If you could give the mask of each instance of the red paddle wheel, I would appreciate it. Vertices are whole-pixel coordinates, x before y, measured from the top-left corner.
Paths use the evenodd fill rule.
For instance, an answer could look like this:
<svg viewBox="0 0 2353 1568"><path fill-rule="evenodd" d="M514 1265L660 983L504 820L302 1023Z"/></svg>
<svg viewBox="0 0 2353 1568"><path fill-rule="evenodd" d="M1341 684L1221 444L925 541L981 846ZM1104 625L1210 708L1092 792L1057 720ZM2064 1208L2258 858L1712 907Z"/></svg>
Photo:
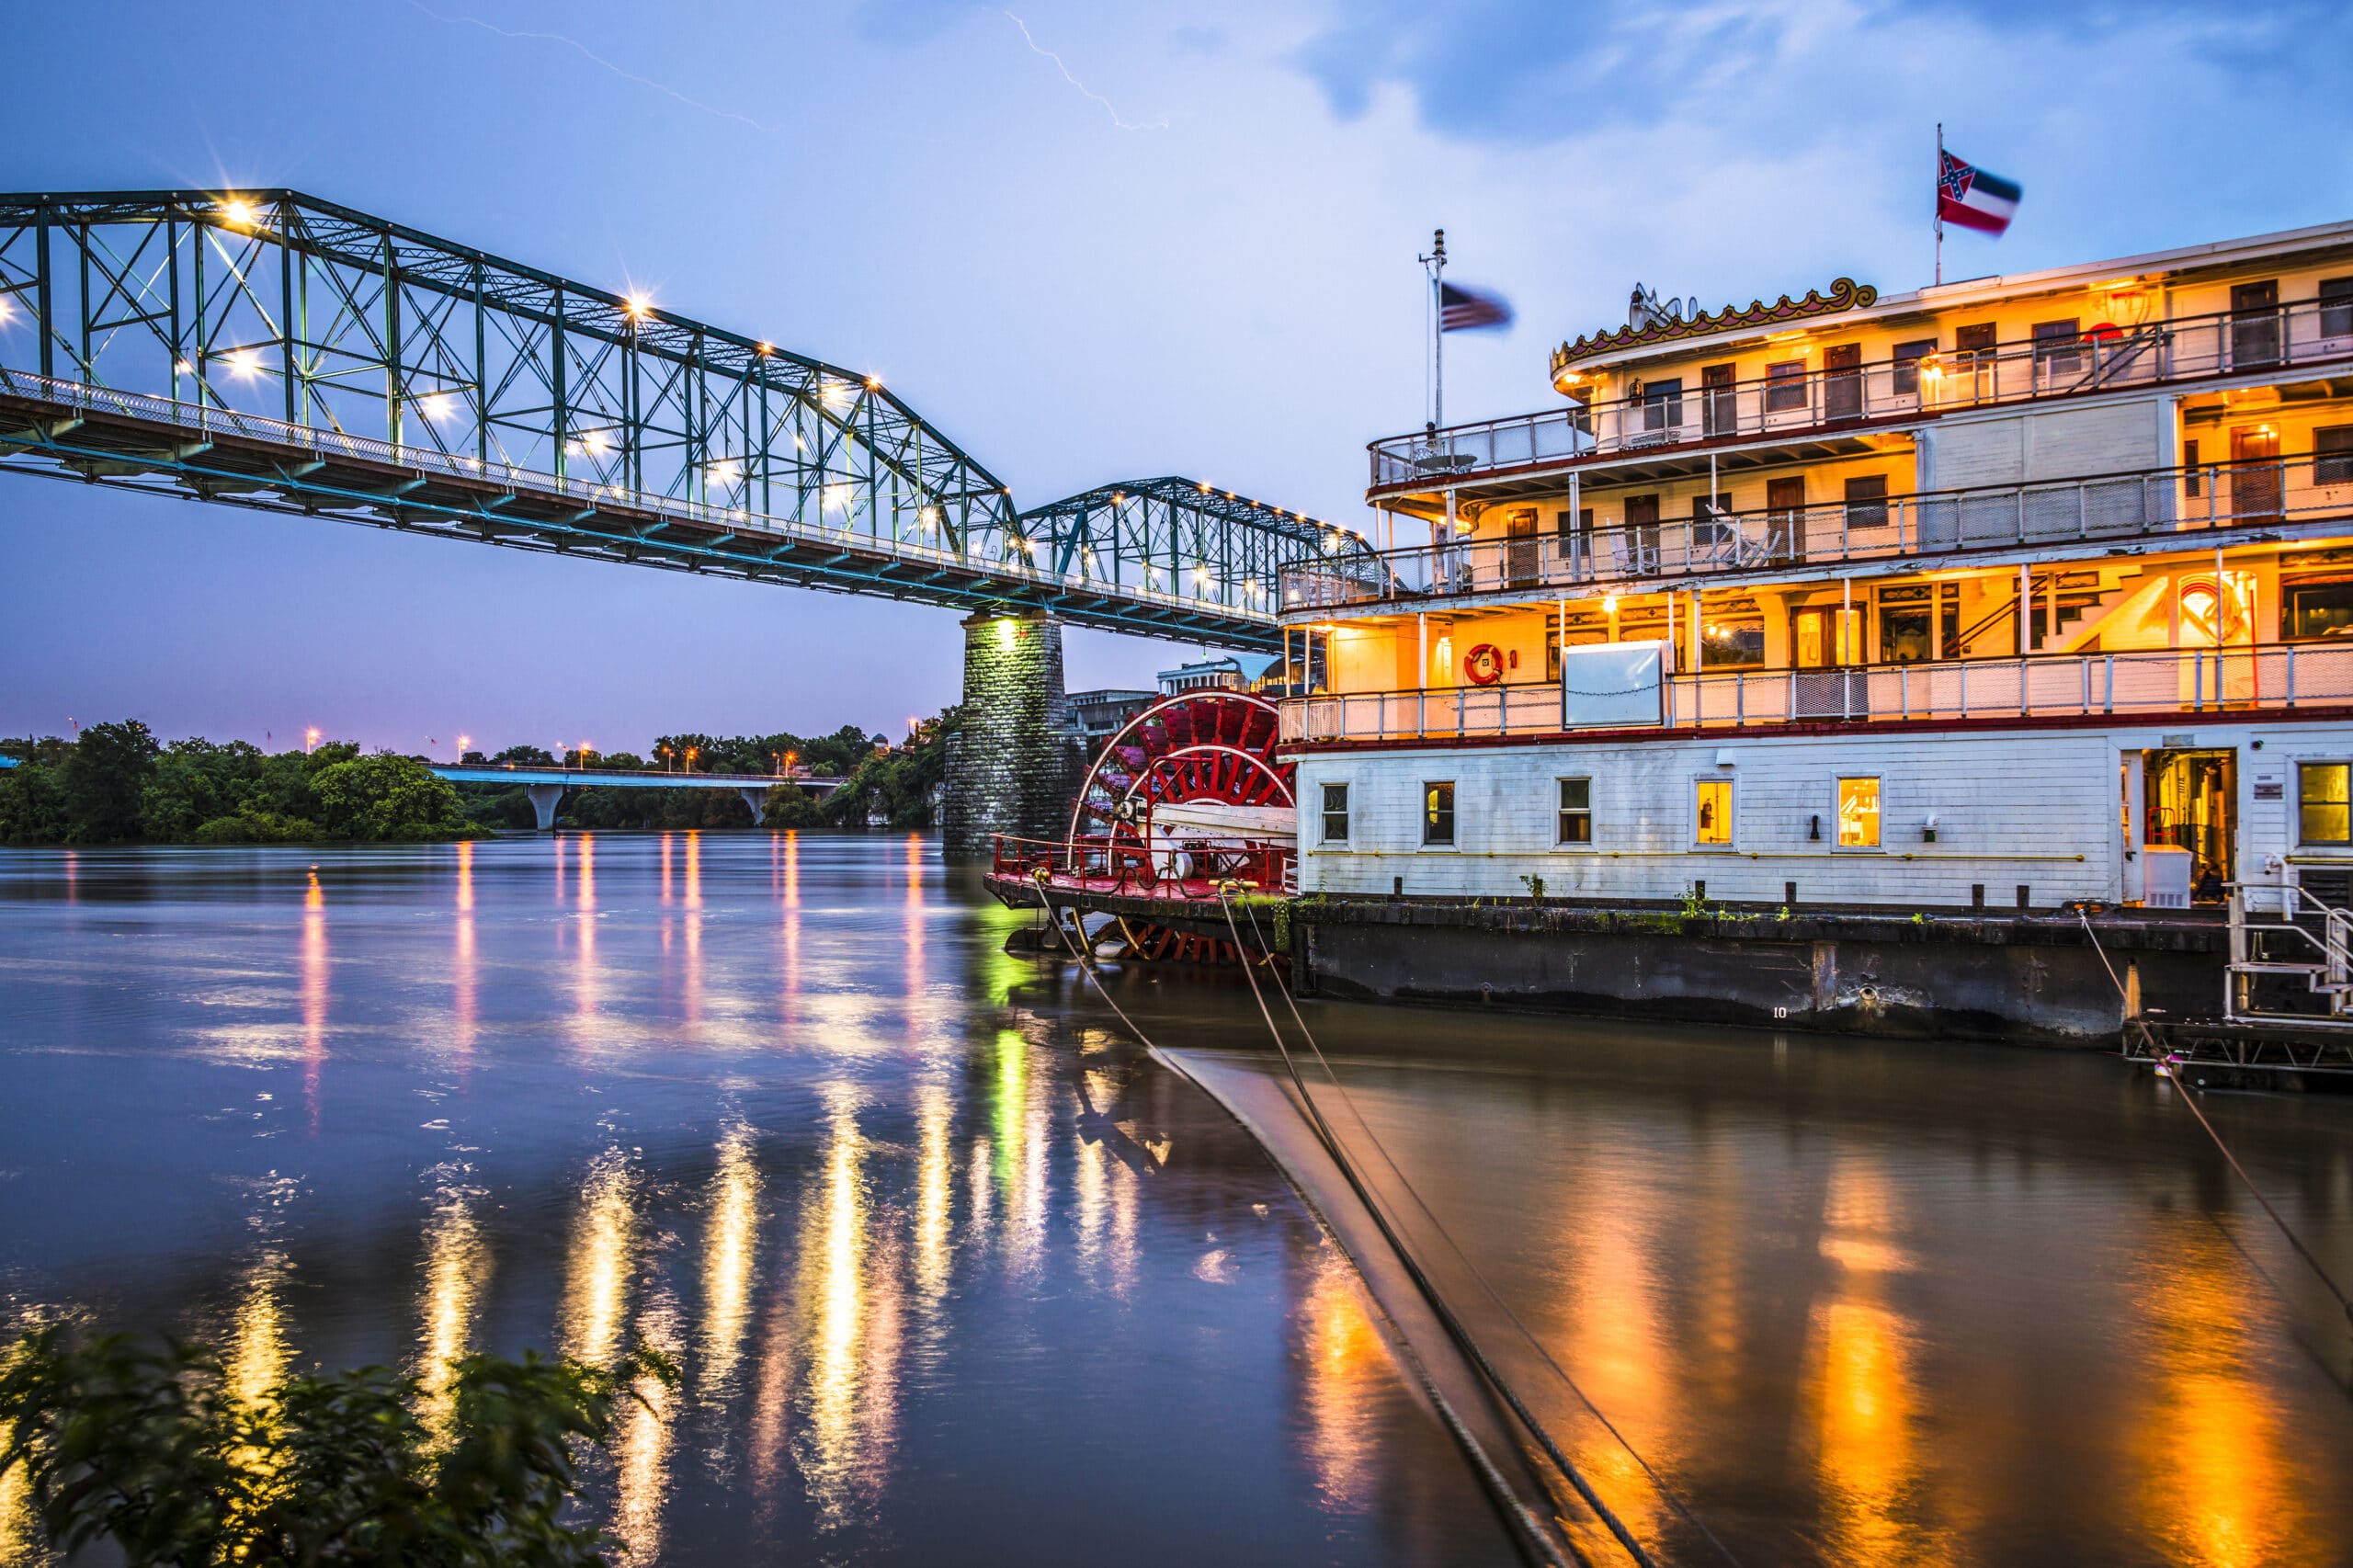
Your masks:
<svg viewBox="0 0 2353 1568"><path fill-rule="evenodd" d="M1164 699L1136 716L1106 744L1082 786L1073 813L1066 845L1074 863L1100 875L1130 870L1186 885L1232 876L1263 880L1271 847L1288 847L1295 838L1294 764L1275 758L1280 718L1274 703L1248 693L1210 688ZM1131 952L1143 958L1226 962L1235 956L1231 943L1123 917L1119 922Z"/></svg>

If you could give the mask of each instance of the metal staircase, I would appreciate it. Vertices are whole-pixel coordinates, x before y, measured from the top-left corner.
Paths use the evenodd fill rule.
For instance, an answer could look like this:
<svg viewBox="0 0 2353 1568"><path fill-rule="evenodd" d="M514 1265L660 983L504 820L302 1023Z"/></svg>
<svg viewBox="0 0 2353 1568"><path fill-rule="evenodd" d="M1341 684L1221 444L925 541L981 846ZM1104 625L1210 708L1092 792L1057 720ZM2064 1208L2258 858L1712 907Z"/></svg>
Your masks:
<svg viewBox="0 0 2353 1568"><path fill-rule="evenodd" d="M2230 958L2226 969L2224 1018L2227 1023L2291 1022L2302 1026L2353 1029L2353 912L2324 902L2298 882L2229 884ZM2256 994L2259 981L2266 976L2305 983L2302 992L2276 987L2260 1003ZM2320 1000L2319 1009L2281 1006L2284 1000L2301 1001L2309 996Z"/></svg>

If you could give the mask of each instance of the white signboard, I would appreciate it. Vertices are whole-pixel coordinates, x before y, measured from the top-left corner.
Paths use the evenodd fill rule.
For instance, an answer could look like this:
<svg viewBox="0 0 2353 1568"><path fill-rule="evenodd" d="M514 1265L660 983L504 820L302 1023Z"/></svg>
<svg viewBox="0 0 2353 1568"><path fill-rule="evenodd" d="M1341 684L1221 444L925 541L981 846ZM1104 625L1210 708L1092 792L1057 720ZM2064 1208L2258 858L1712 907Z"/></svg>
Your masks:
<svg viewBox="0 0 2353 1568"><path fill-rule="evenodd" d="M1562 660L1563 729L1660 725L1664 718L1662 676L1668 645L1662 641L1580 645L1563 649Z"/></svg>

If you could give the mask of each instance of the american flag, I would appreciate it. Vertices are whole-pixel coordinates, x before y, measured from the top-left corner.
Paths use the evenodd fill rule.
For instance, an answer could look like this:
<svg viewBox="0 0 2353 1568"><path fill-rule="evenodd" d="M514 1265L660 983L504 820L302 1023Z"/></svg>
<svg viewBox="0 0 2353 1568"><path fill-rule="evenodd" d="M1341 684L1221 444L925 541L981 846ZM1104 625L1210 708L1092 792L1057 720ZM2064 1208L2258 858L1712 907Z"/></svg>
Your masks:
<svg viewBox="0 0 2353 1568"><path fill-rule="evenodd" d="M1500 295L1485 290L1450 283L1440 284L1440 330L1444 332L1508 327L1514 320L1513 309Z"/></svg>

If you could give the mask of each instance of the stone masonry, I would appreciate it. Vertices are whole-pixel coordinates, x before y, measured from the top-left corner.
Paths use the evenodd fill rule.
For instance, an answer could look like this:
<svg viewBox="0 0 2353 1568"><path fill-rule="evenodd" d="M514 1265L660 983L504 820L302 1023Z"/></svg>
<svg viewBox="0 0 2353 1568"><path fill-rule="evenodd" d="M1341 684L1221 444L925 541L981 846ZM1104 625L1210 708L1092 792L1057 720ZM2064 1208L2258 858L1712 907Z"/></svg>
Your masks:
<svg viewBox="0 0 2353 1568"><path fill-rule="evenodd" d="M1057 840L1063 835L1083 765L1065 691L1062 622L1042 612L976 615L967 619L962 724L950 744L940 823L945 848L950 856L985 855L995 833Z"/></svg>

